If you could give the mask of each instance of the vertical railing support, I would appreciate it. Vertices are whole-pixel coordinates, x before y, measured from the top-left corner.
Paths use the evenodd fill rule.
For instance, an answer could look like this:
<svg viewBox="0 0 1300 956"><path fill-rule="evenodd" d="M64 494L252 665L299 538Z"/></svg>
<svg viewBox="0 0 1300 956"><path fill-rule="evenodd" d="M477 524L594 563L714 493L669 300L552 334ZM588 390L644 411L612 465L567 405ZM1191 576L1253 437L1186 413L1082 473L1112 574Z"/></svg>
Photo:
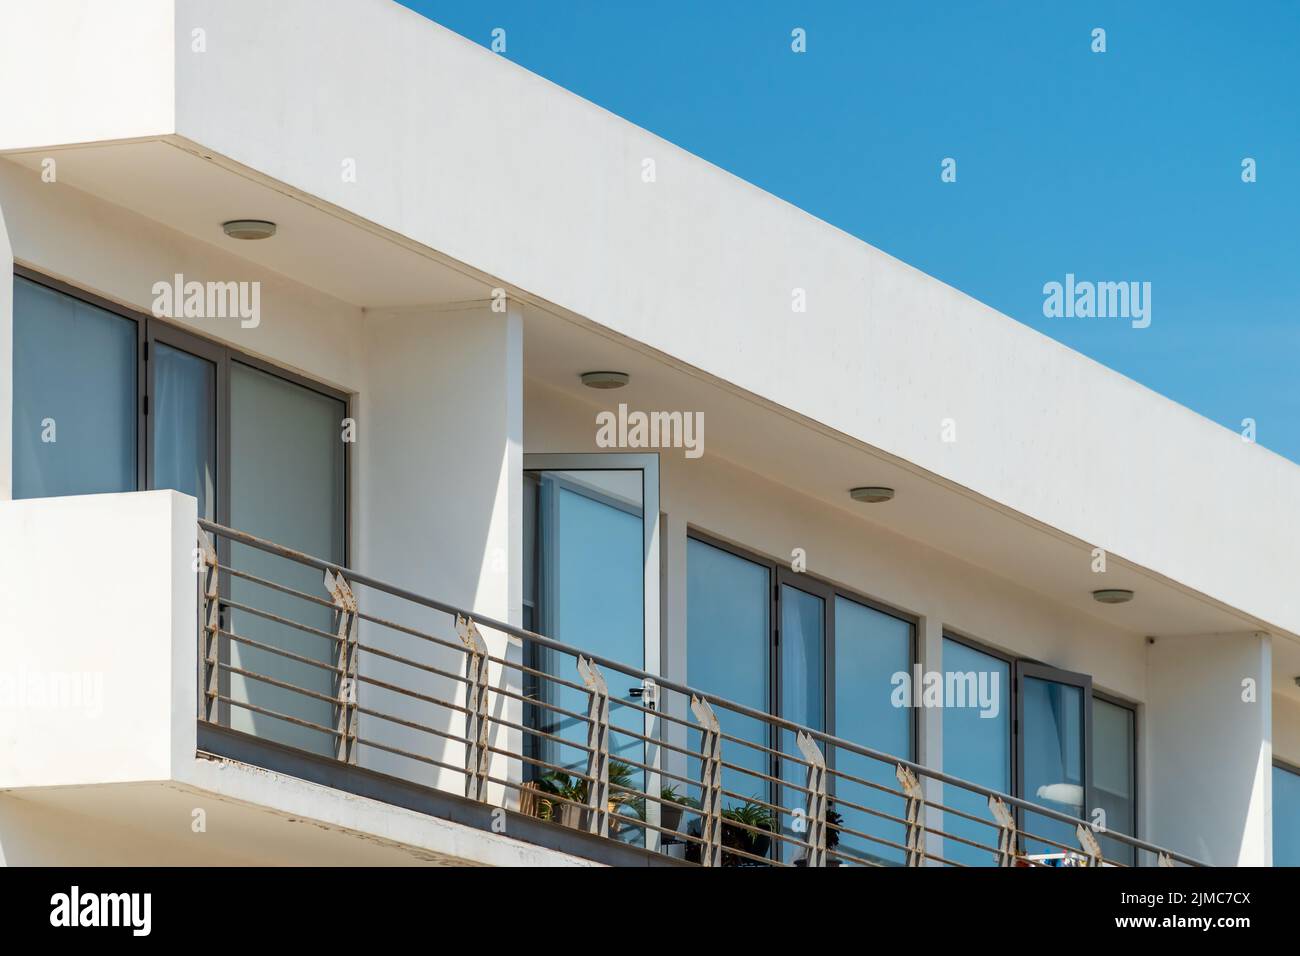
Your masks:
<svg viewBox="0 0 1300 956"><path fill-rule="evenodd" d="M1167 853L1162 852L1158 854L1157 861L1157 867L1163 867L1172 868L1174 864ZM1135 852L1135 860L1137 855Z"/></svg>
<svg viewBox="0 0 1300 956"><path fill-rule="evenodd" d="M806 865L810 867L825 867L827 860L827 776L826 763L821 751L809 734L799 730L796 736L797 746L809 764L807 776L807 787L808 791L806 813L807 831L806 838L810 845Z"/></svg>
<svg viewBox="0 0 1300 956"><path fill-rule="evenodd" d="M906 844L905 865L909 867L919 867L925 864L925 850L923 802L923 792L921 784L914 771L899 763L896 767L896 776L905 794Z"/></svg>
<svg viewBox="0 0 1300 956"><path fill-rule="evenodd" d="M472 619L458 614L456 618L457 634L467 650L466 659L467 695L465 771L466 797L481 802L486 800L489 754L488 647Z"/></svg>
<svg viewBox="0 0 1300 956"><path fill-rule="evenodd" d="M220 670L219 665L220 627L220 581L218 556L211 538L200 526L198 532L198 553L201 563L201 587L202 591L201 622L199 633L199 675L198 718L216 724L219 719Z"/></svg>
<svg viewBox="0 0 1300 956"><path fill-rule="evenodd" d="M987 801L991 814L998 825L998 848L995 854L996 865L1000 867L1015 867L1017 858L1017 829L1014 815L1005 802L991 795Z"/></svg>
<svg viewBox="0 0 1300 956"><path fill-rule="evenodd" d="M1098 842L1090 829L1083 824L1077 824L1076 829L1076 837L1080 844L1086 858L1084 866L1089 867L1097 867L1101 865L1103 860L1103 854Z"/></svg>
<svg viewBox="0 0 1300 956"><path fill-rule="evenodd" d="M587 789L587 831L603 837L609 837L609 818L610 792L609 778L610 716L610 700L607 686L602 674L591 660L580 655L577 659L577 669L590 694L587 743L589 750L587 770L589 778Z"/></svg>
<svg viewBox="0 0 1300 956"><path fill-rule="evenodd" d="M701 728L701 835L704 841L701 850L701 864L708 867L720 867L722 860L722 816L721 734L720 725L712 708L703 698L692 695L690 703L691 709Z"/></svg>
<svg viewBox="0 0 1300 956"><path fill-rule="evenodd" d="M349 584L341 575L327 569L324 573L324 588L331 596L335 607L336 651L335 695L336 701L336 758L348 764L357 764L358 710L358 606Z"/></svg>

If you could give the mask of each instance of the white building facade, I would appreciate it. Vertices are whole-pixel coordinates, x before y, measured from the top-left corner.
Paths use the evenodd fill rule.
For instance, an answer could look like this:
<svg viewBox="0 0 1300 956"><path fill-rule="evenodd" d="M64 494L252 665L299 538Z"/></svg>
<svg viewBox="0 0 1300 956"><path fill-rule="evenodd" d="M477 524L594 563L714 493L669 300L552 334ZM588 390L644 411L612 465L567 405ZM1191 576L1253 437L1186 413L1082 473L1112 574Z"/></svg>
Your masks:
<svg viewBox="0 0 1300 956"><path fill-rule="evenodd" d="M1063 818L1082 818L1114 863L1300 864L1300 468L388 0L133 0L6 3L0 19L0 310L0 857L5 863L647 865L664 863L994 863L1000 834L990 792L1021 831L1002 863L1088 859L1088 845ZM239 239L238 221L275 224L269 238Z"/></svg>

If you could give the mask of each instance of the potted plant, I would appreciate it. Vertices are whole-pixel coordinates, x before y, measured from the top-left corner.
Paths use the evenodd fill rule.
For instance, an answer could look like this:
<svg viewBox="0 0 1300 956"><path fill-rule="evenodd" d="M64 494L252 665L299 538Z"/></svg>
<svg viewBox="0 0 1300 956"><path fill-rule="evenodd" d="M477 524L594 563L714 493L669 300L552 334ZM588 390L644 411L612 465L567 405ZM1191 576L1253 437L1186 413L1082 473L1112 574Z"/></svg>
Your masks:
<svg viewBox="0 0 1300 956"><path fill-rule="evenodd" d="M684 810L689 809L699 810L700 806L699 801L680 792L675 785L662 788L660 796L661 800L660 806L661 824L664 829L673 832L679 831Z"/></svg>
<svg viewBox="0 0 1300 956"><path fill-rule="evenodd" d="M721 841L723 846L740 851L754 857L765 857L769 850L775 823L772 812L763 805L748 800L739 806L722 811ZM745 857L724 852L722 858L722 866L747 866L764 865Z"/></svg>
<svg viewBox="0 0 1300 956"><path fill-rule="evenodd" d="M549 771L540 778L538 788L544 796L538 801L538 816L543 819L549 819L574 829L584 829L587 822L589 780L559 771ZM633 787L636 771L628 764L618 761L611 761L609 771L610 794L606 808L611 815L610 828L613 833L619 832L621 826L617 818L624 809L639 817L637 802L639 794ZM546 800L547 793L558 799Z"/></svg>

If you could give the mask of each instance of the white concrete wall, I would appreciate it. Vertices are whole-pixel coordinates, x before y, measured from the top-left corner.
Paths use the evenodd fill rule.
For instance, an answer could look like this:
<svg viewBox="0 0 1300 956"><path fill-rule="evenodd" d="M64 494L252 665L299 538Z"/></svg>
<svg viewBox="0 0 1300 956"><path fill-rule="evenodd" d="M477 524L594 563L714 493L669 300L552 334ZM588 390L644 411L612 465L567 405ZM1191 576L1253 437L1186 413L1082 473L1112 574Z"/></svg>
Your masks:
<svg viewBox="0 0 1300 956"><path fill-rule="evenodd" d="M485 306L451 311L415 310L367 314L365 343L370 389L362 398L358 450L361 492L356 566L370 576L516 626L521 618L522 440L522 325L517 313L495 313ZM463 767L463 747L423 732L362 715L361 736ZM458 674L464 674L464 655L392 630L365 624L361 642ZM362 683L362 703L459 736L465 731L463 715ZM366 589L361 599L367 610L457 644L449 617ZM464 706L464 684L414 671L403 665L363 653L363 673L395 684L423 680L423 693ZM464 789L460 774L371 749L364 762L373 768L456 790ZM519 646L504 633L480 628L493 656L519 660ZM517 732L497 728L494 745L504 749L517 745ZM518 723L518 707L497 696L493 709ZM494 758L493 776L518 779L507 763ZM505 686L519 692L519 673L507 670ZM502 681L501 665L491 665L493 684Z"/></svg>
<svg viewBox="0 0 1300 956"><path fill-rule="evenodd" d="M0 502L0 631L4 649L0 680L0 789L172 779L180 763L194 759L197 704L197 581L193 555L197 534L196 500L172 491Z"/></svg>
<svg viewBox="0 0 1300 956"><path fill-rule="evenodd" d="M1300 591L1291 586L1290 571L1300 563L1300 471L1292 464L798 210L387 0L176 0L177 38L199 24L210 32L208 53L176 56L177 134L734 384L917 465L1044 523L1299 634ZM338 171L345 156L357 160L358 182L343 183ZM961 441L941 442L941 420L956 418ZM794 288L806 290L808 311L791 314ZM1205 497L1206 484L1236 489L1231 496ZM657 162L656 182L642 181L642 162Z"/></svg>
<svg viewBox="0 0 1300 956"><path fill-rule="evenodd" d="M1271 801L1272 723L1271 640L1264 634L1233 634L1159 639L1148 647L1148 686L1145 757L1141 791L1149 840L1217 865L1270 865L1272 852ZM1249 693L1245 681L1253 682L1253 695Z"/></svg>
<svg viewBox="0 0 1300 956"><path fill-rule="evenodd" d="M61 0L57 2L8 0L0 11L0 72L4 88L15 93L7 97L0 127L0 150L159 135L173 131L175 111L174 92L175 9L172 0Z"/></svg>
<svg viewBox="0 0 1300 956"><path fill-rule="evenodd" d="M13 470L12 464L13 442L12 430L13 422L13 255L7 229L4 198L0 195L0 501L8 501L12 496Z"/></svg>

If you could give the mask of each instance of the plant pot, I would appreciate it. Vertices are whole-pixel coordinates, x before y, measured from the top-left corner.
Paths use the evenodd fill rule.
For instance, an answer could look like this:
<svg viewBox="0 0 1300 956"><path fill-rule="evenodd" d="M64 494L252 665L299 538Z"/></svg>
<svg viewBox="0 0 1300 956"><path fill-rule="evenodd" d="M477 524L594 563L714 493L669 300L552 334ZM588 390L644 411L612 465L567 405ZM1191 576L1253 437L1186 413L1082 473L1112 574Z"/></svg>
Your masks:
<svg viewBox="0 0 1300 956"><path fill-rule="evenodd" d="M562 825L573 829L582 830L586 828L586 807L570 803L561 803L557 801L555 806L554 819Z"/></svg>
<svg viewBox="0 0 1300 956"><path fill-rule="evenodd" d="M661 826L665 829L671 832L675 832L679 831L683 814L683 806L667 802L661 804L660 814L661 816Z"/></svg>

